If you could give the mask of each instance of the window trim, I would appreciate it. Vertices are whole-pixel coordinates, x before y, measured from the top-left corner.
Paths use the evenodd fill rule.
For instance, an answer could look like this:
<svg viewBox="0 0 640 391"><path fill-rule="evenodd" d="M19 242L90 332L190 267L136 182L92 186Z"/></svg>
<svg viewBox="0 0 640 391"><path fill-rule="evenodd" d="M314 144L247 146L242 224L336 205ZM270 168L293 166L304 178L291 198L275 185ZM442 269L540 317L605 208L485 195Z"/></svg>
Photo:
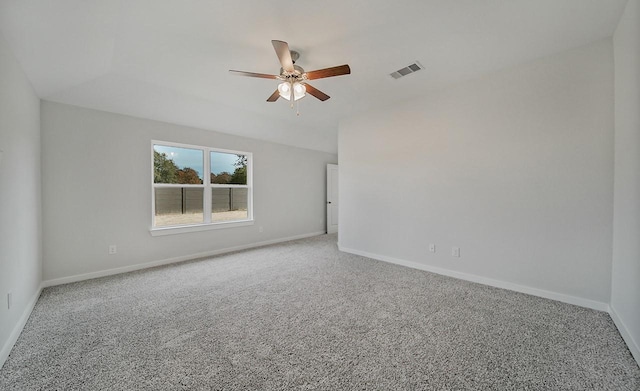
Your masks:
<svg viewBox="0 0 640 391"><path fill-rule="evenodd" d="M152 236L160 236L210 230L240 227L254 224L253 211L253 154L249 152L204 146L157 140L151 140L151 151L150 155L151 165L151 225L149 229ZM155 188L170 188L177 187L203 188L203 223L188 224L158 227L155 226ZM195 149L203 151L203 163L202 184L163 184L154 182L154 145L180 148ZM241 220L211 222L212 207L211 202L213 188L247 188L247 218ZM247 185L233 184L211 184L211 171L210 160L211 152L216 152L247 156Z"/></svg>

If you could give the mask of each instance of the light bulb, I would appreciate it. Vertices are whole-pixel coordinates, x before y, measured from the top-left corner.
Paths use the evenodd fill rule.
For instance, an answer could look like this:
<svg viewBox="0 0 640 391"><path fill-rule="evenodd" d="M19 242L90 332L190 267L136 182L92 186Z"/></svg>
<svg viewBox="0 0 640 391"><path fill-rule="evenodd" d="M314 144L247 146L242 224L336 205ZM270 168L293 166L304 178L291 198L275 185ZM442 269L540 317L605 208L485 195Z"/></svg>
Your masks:
<svg viewBox="0 0 640 391"><path fill-rule="evenodd" d="M280 94L280 96L286 99L290 99L290 86L288 82L284 82L278 85L278 90Z"/></svg>
<svg viewBox="0 0 640 391"><path fill-rule="evenodd" d="M300 99L304 97L306 93L306 87L302 84L298 82L297 82L293 84L294 96L294 100L296 100Z"/></svg>
<svg viewBox="0 0 640 391"><path fill-rule="evenodd" d="M291 100L291 87L290 82L284 82L278 85L278 90L281 97L287 100Z"/></svg>

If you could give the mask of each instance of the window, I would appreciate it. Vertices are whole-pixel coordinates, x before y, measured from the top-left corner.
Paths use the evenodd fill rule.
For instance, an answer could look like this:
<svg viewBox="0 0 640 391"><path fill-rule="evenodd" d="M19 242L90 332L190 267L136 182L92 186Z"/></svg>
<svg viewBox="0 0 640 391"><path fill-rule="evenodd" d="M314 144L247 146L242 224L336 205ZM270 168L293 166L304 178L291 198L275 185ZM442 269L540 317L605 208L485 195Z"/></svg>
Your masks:
<svg viewBox="0 0 640 391"><path fill-rule="evenodd" d="M245 152L224 150L200 146L196 146L154 141L152 145L153 164L152 195L153 218L152 231L180 228L179 232L242 225L252 222L252 193L251 189L252 177L252 154Z"/></svg>

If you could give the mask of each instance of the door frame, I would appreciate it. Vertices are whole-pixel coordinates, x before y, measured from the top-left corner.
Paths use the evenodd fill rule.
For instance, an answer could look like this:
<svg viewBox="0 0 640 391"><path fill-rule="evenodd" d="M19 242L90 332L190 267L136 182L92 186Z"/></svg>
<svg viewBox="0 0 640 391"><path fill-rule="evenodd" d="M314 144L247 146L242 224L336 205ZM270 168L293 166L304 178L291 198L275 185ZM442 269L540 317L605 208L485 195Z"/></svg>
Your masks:
<svg viewBox="0 0 640 391"><path fill-rule="evenodd" d="M338 208L338 215L339 213L339 204L337 199L332 199L333 188L332 181L332 172L335 172L335 175L339 175L338 164L327 164L327 173L326 177L327 183L326 212L327 216L326 223L326 229L328 234L338 232L339 223L333 224L332 219L332 213L334 208ZM337 180L336 185L337 187Z"/></svg>

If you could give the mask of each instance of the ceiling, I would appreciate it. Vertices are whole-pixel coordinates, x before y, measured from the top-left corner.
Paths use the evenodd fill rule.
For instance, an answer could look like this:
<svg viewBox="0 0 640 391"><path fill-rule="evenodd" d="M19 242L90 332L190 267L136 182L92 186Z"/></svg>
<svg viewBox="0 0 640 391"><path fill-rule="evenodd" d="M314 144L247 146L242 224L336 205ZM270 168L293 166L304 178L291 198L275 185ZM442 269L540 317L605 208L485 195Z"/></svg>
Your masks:
<svg viewBox="0 0 640 391"><path fill-rule="evenodd" d="M359 112L383 107L464 80L612 36L627 0L405 0L400 2L371 0L295 0L247 1L225 0L0 0L0 30L41 98L48 100L336 153L338 121ZM270 40L283 40L302 55L297 63L308 71L348 63L353 74L314 81L313 85L332 97L324 103L310 96L300 100L299 117L282 98L273 104L265 101L278 85L275 80L240 77L229 74L228 69L277 74L280 66ZM389 74L418 60L426 69L395 81Z"/></svg>

